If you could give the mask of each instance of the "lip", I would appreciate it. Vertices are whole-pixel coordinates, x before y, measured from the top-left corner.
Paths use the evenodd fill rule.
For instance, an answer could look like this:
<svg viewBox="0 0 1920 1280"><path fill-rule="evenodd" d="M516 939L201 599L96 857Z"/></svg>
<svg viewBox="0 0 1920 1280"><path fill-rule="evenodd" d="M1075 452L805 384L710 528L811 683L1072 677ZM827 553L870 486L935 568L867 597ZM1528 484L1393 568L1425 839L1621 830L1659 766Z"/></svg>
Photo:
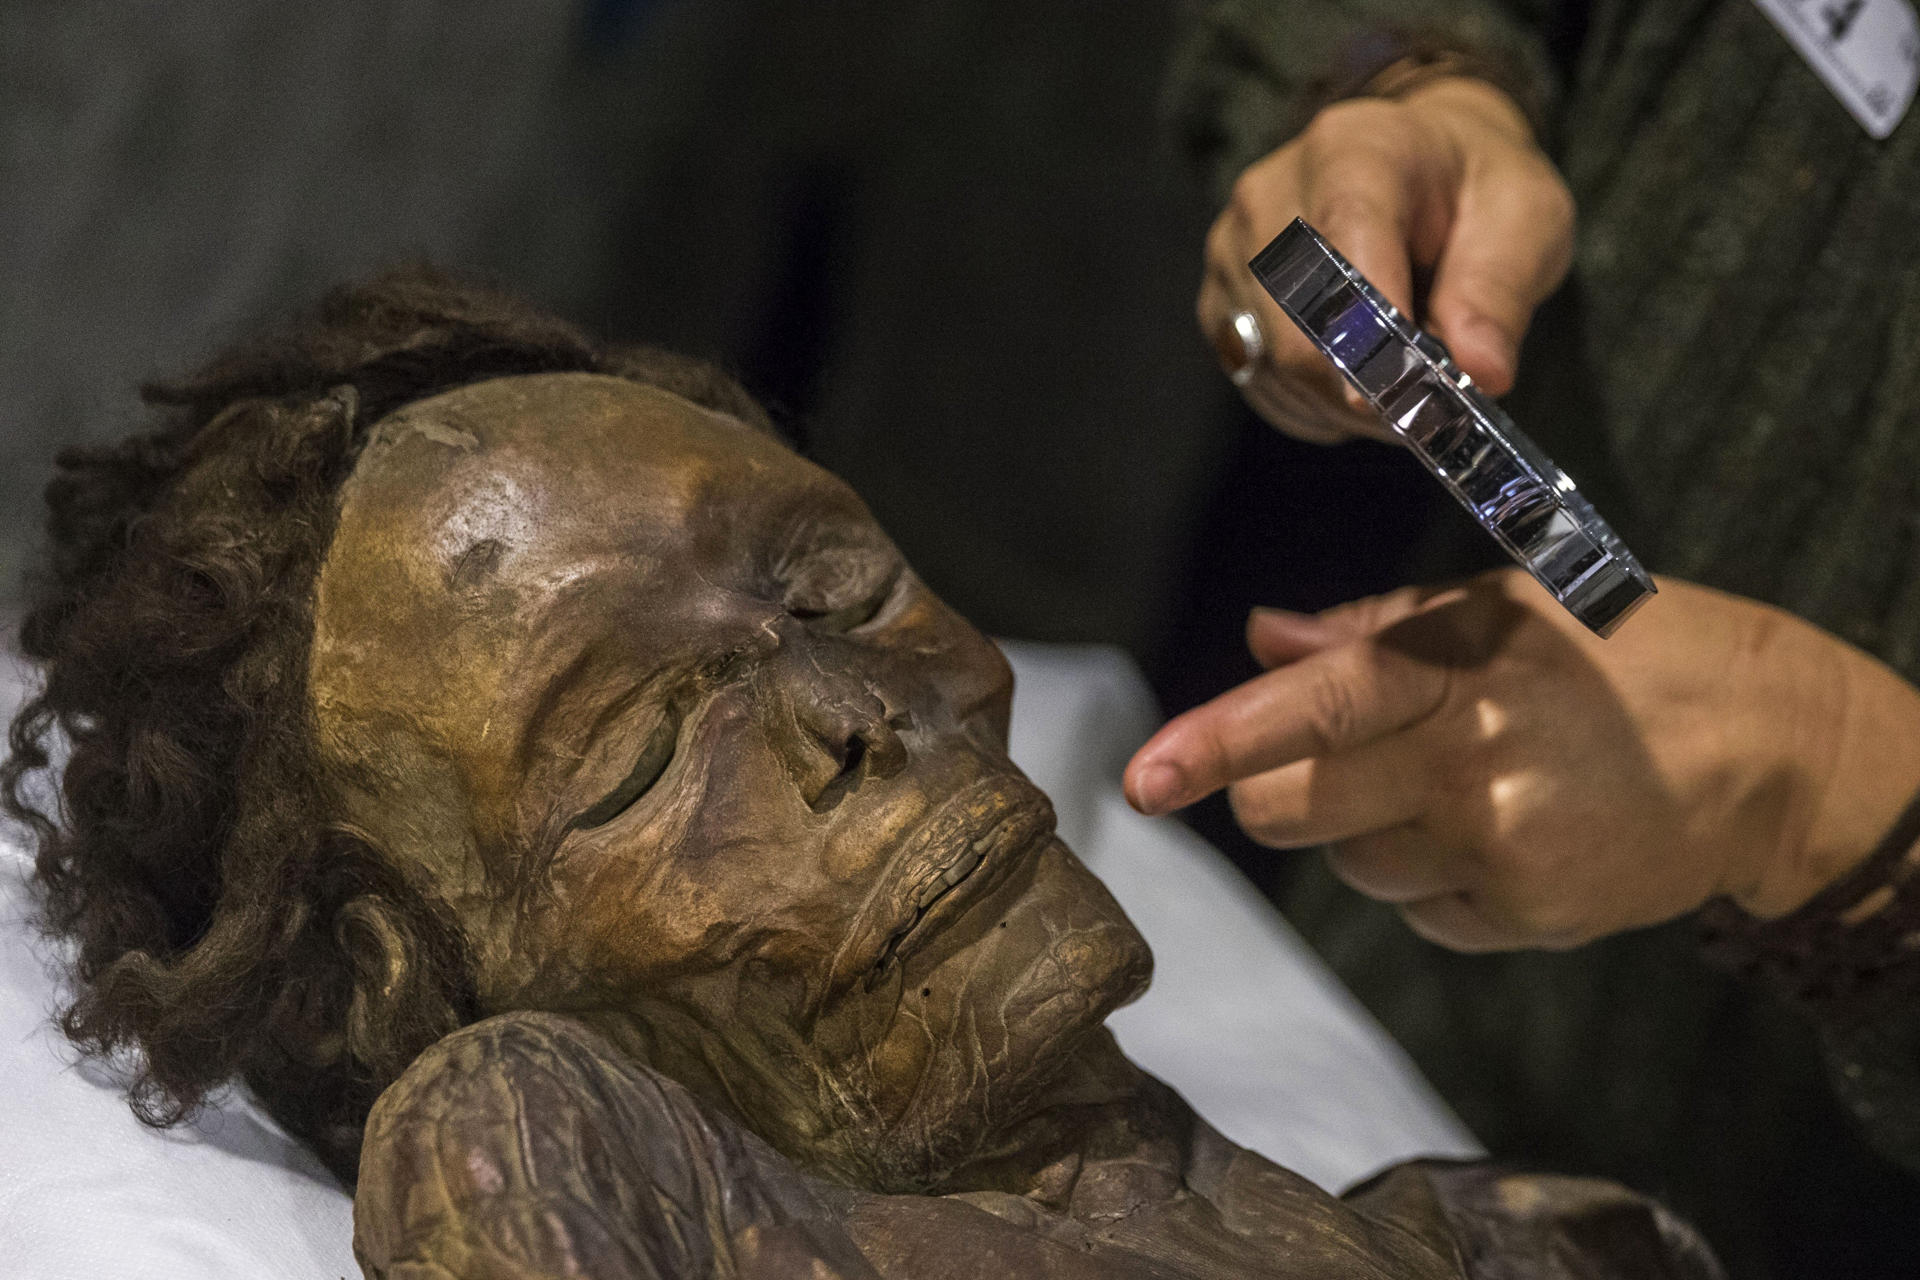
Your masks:
<svg viewBox="0 0 1920 1280"><path fill-rule="evenodd" d="M974 781L944 803L908 836L889 870L885 887L871 898L856 923L852 936L863 941L852 952L869 989L995 890L1053 836L1056 818L1046 795L1017 775L996 774Z"/></svg>

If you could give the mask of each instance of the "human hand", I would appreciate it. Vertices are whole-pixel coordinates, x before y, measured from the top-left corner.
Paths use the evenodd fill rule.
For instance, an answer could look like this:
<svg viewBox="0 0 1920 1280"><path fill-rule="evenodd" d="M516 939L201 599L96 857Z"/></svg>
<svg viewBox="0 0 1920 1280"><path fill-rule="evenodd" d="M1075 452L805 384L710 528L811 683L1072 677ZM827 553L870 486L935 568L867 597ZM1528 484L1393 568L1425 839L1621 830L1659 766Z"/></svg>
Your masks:
<svg viewBox="0 0 1920 1280"><path fill-rule="evenodd" d="M1355 98L1328 105L1297 137L1245 170L1207 237L1204 276L1196 304L1197 320L1232 374L1252 408L1270 423L1299 439L1328 444L1361 435L1390 439L1392 435L1268 297L1246 266L1295 216L1304 217L1397 307L1446 341L1461 369L1492 396L1512 389L1519 347L1535 307L1559 285L1572 260L1574 203L1562 179L1536 144L1524 114L1508 95L1485 81L1456 75L1426 82L1398 98ZM1266 350L1250 364L1233 317L1244 310L1257 318ZM1432 274L1424 315L1414 310L1416 272Z"/></svg>
<svg viewBox="0 0 1920 1280"><path fill-rule="evenodd" d="M1920 692L1869 656L1785 612L1671 579L1611 640L1596 639L1520 571L1498 571L1445 591L1408 589L1311 616L1260 609L1248 621L1249 645L1268 672L1169 722L1134 756L1124 779L1129 800L1145 813L1167 812L1227 785L1237 820L1258 841L1278 848L1326 844L1334 872L1359 891L1393 904L1420 935L1460 950L1574 946L1612 932L1674 918L1723 893L1757 916L1792 911L1868 853L1920 785Z"/></svg>

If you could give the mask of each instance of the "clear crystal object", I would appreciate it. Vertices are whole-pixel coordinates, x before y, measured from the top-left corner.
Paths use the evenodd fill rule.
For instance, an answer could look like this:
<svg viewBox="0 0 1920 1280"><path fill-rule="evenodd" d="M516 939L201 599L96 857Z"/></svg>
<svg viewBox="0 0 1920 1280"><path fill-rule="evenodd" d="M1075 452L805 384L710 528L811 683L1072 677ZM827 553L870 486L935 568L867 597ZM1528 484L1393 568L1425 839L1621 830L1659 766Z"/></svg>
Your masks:
<svg viewBox="0 0 1920 1280"><path fill-rule="evenodd" d="M1602 637L1610 634L1656 590L1652 579L1566 475L1499 407L1477 390L1438 340L1414 326L1304 220L1296 219L1249 263L1253 274L1281 308L1363 396L1410 449L1512 556L1579 620Z"/></svg>

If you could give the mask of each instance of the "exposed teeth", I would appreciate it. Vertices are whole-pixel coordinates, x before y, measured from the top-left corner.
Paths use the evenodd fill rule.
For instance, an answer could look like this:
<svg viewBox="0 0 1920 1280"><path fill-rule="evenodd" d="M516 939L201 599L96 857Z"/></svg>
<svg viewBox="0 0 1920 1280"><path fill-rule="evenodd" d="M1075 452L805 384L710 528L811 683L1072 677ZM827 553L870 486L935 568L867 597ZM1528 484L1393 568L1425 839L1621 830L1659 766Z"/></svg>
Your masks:
<svg viewBox="0 0 1920 1280"><path fill-rule="evenodd" d="M947 871L944 876L945 882L950 886L956 884L971 873L983 861L980 846L976 844L962 859Z"/></svg>
<svg viewBox="0 0 1920 1280"><path fill-rule="evenodd" d="M914 902L917 908L924 910L945 893L971 874L981 863L983 850L987 842L983 840L974 844L968 852L962 855L961 859L921 890Z"/></svg>

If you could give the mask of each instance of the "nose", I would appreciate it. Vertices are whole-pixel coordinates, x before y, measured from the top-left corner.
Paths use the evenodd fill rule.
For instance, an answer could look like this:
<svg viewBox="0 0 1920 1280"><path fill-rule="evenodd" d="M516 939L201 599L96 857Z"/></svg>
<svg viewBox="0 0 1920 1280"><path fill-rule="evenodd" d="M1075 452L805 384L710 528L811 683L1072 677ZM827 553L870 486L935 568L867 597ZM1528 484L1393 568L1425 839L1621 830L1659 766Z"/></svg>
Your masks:
<svg viewBox="0 0 1920 1280"><path fill-rule="evenodd" d="M912 725L907 713L891 711L881 696L869 687L830 679L814 679L793 689L790 698L795 729L789 765L799 792L811 810L824 813L867 780L884 779L898 773L907 764L907 749L900 733Z"/></svg>

